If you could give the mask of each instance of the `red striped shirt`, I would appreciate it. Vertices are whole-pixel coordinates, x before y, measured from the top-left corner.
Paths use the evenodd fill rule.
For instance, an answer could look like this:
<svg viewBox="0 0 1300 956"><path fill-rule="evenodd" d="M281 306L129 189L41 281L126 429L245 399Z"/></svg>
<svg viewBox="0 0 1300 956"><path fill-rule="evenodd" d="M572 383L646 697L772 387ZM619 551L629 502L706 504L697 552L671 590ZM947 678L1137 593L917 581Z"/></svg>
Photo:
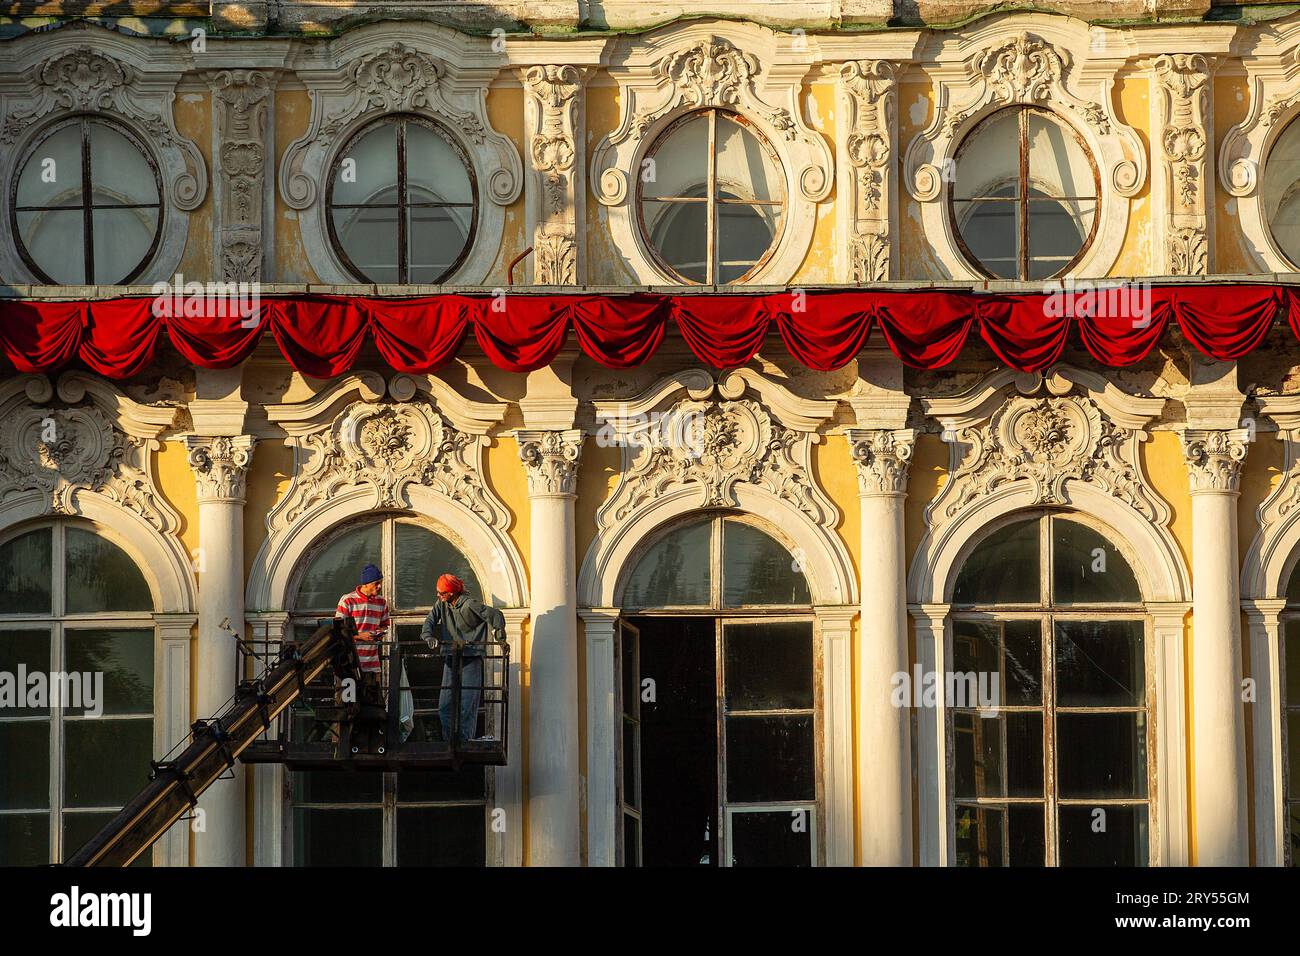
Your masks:
<svg viewBox="0 0 1300 956"><path fill-rule="evenodd" d="M378 595L367 598L358 591L354 591L340 598L335 617L351 616L355 621L358 632L364 631L387 630L391 624L386 599ZM358 639L354 639L361 670L369 672L381 671L380 647L378 642Z"/></svg>

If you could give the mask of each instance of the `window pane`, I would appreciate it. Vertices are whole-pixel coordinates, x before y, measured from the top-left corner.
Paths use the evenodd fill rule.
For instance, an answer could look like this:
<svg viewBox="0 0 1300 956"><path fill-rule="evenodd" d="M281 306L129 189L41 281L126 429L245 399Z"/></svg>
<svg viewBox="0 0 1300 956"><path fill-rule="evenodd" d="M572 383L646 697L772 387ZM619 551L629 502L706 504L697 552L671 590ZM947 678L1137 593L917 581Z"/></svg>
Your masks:
<svg viewBox="0 0 1300 956"><path fill-rule="evenodd" d="M52 528L44 527L22 534L0 545L0 606L4 607L6 613L23 614L52 614L51 586L52 582Z"/></svg>
<svg viewBox="0 0 1300 956"><path fill-rule="evenodd" d="M1056 626L1056 697L1059 706L1143 706L1145 695L1143 644L1143 623L1136 621L1057 621Z"/></svg>
<svg viewBox="0 0 1300 956"><path fill-rule="evenodd" d="M789 622L768 624L728 624L724 626L726 705L728 711L812 708L814 703L812 626L808 623Z"/></svg>
<svg viewBox="0 0 1300 956"><path fill-rule="evenodd" d="M729 815L731 854L731 866L760 866L807 867L812 865L812 831L815 825L811 811L807 808L798 810L780 810L756 812L734 812Z"/></svg>
<svg viewBox="0 0 1300 956"><path fill-rule="evenodd" d="M36 814L0 814L0 866L34 866L47 864L50 858L49 841L49 812Z"/></svg>
<svg viewBox="0 0 1300 956"><path fill-rule="evenodd" d="M994 532L981 542L967 559L958 576L953 595L953 604L1038 604L1040 600L1040 549L1037 518L1006 526Z"/></svg>
<svg viewBox="0 0 1300 956"><path fill-rule="evenodd" d="M1016 196L1018 192L1019 172L1019 117L1016 109L998 111L980 124L961 144L954 170L953 196L956 201L996 195Z"/></svg>
<svg viewBox="0 0 1300 956"><path fill-rule="evenodd" d="M1036 621L984 622L957 620L954 624L953 646L954 654L954 674L976 675L976 694L979 706L987 706L988 697L994 697L993 703L1003 705L1036 705L1042 703L1042 664L1040 623ZM948 701L950 706L976 706L977 702L969 699L969 680L955 685L967 691L967 701ZM997 675L997 695L992 694L993 685L989 675Z"/></svg>
<svg viewBox="0 0 1300 956"><path fill-rule="evenodd" d="M474 197L470 177L462 154L439 132L415 121L406 121L406 148L408 195L408 202L473 203Z"/></svg>
<svg viewBox="0 0 1300 956"><path fill-rule="evenodd" d="M44 138L30 155L19 176L16 198L18 206L60 206L81 207L83 200L82 190L81 123L75 121L59 128Z"/></svg>
<svg viewBox="0 0 1300 956"><path fill-rule="evenodd" d="M659 139L652 153L652 163L640 170L642 197L705 196L708 166L708 113L695 113L674 126Z"/></svg>
<svg viewBox="0 0 1300 956"><path fill-rule="evenodd" d="M67 527L66 532L66 600L68 613L84 613L110 611L152 611L153 599L148 585L135 561L114 543L90 531L76 527Z"/></svg>
<svg viewBox="0 0 1300 956"><path fill-rule="evenodd" d="M417 808L399 807L397 811L397 866L484 866L486 862L486 837L483 805L453 807Z"/></svg>
<svg viewBox="0 0 1300 956"><path fill-rule="evenodd" d="M954 201L954 211L962 240L976 261L995 278L1016 279L1019 273L1020 211L1017 202L996 200Z"/></svg>
<svg viewBox="0 0 1300 956"><path fill-rule="evenodd" d="M1043 717L1039 712L1003 712L991 717L959 712L953 714L955 789L956 798L999 797L1041 797L1043 793Z"/></svg>
<svg viewBox="0 0 1300 956"><path fill-rule="evenodd" d="M1110 541L1095 530L1078 522L1057 517L1052 519L1053 561L1053 601L1058 604L1088 603L1141 602L1141 593L1130 565Z"/></svg>
<svg viewBox="0 0 1300 956"><path fill-rule="evenodd" d="M775 242L780 225L780 207L768 205L742 205L731 203L720 203L716 210L718 237L718 283L735 282L754 270Z"/></svg>
<svg viewBox="0 0 1300 956"><path fill-rule="evenodd" d="M727 800L731 802L753 802L815 799L815 768L813 716L731 717L726 719L726 750Z"/></svg>
<svg viewBox="0 0 1300 956"><path fill-rule="evenodd" d="M85 282L85 224L82 210L69 210L17 212L19 238L29 256L51 281L57 284L79 284Z"/></svg>
<svg viewBox="0 0 1300 956"><path fill-rule="evenodd" d="M1064 806L1059 809L1059 863L1063 866L1145 866L1148 862L1148 810L1146 806L1105 805L1101 807Z"/></svg>
<svg viewBox="0 0 1300 956"><path fill-rule="evenodd" d="M1002 807L988 806L957 806L955 818L955 864L964 867L1044 866L1046 859L1043 810L1042 805L1010 805Z"/></svg>
<svg viewBox="0 0 1300 956"><path fill-rule="evenodd" d="M65 860L72 856L116 816L116 812L97 812L77 811L63 813L63 856ZM152 865L152 852L147 850L137 858L131 867L148 867Z"/></svg>
<svg viewBox="0 0 1300 956"><path fill-rule="evenodd" d="M120 283L132 276L150 251L158 225L159 211L156 207L132 209L95 209L92 214L92 230L94 249L95 283L108 284Z"/></svg>
<svg viewBox="0 0 1300 956"><path fill-rule="evenodd" d="M625 715L636 716L638 712L637 706L640 692L637 655L637 633L629 627L621 627L620 632L620 656L622 711Z"/></svg>
<svg viewBox="0 0 1300 956"><path fill-rule="evenodd" d="M65 752L64 775L64 803L66 807L121 807L148 782L149 762L153 757L153 719L80 719L64 721Z"/></svg>
<svg viewBox="0 0 1300 956"><path fill-rule="evenodd" d="M90 701L86 695L90 688L82 687L80 706L67 709L68 716L79 716L84 713L88 704L98 704L105 715L128 714L153 714L154 655L154 632L150 630L115 630L66 630L66 670L74 674L102 675L102 700Z"/></svg>
<svg viewBox="0 0 1300 956"><path fill-rule="evenodd" d="M393 208L369 207L334 209L332 215L335 233L342 250L359 273L358 278L377 283L395 283L399 281L398 260L398 210Z"/></svg>
<svg viewBox="0 0 1300 956"><path fill-rule="evenodd" d="M639 822L635 817L625 814L623 818L623 847L624 851L623 860L623 865L629 867L636 867L641 865L640 851Z"/></svg>
<svg viewBox="0 0 1300 956"><path fill-rule="evenodd" d="M1288 706L1300 707L1300 620L1284 622L1285 648L1285 672L1284 676L1285 700Z"/></svg>
<svg viewBox="0 0 1300 956"><path fill-rule="evenodd" d="M646 201L643 205L644 222L652 244L668 266L689 281L699 283L708 282L708 211L704 202L678 203Z"/></svg>
<svg viewBox="0 0 1300 956"><path fill-rule="evenodd" d="M1056 728L1058 791L1062 798L1146 797L1146 721L1144 713L1110 713L1090 714L1064 713L1057 715Z"/></svg>
<svg viewBox="0 0 1300 956"><path fill-rule="evenodd" d="M1097 205L1095 201L1036 199L1039 193L1031 191L1028 206L1028 225L1029 279L1044 279L1061 274L1085 245L1091 233Z"/></svg>
<svg viewBox="0 0 1300 956"><path fill-rule="evenodd" d="M157 182L153 169L138 146L120 131L100 122L91 122L89 126L92 164L92 202L96 205L156 204L160 201Z"/></svg>
<svg viewBox="0 0 1300 956"><path fill-rule="evenodd" d="M381 524L376 523L353 529L334 539L311 562L299 588L295 605L298 610L315 610L326 612L323 616L332 616L340 597L353 591L359 585L361 569L368 563L381 564Z"/></svg>
<svg viewBox="0 0 1300 956"><path fill-rule="evenodd" d="M626 608L643 608L667 606L708 606L711 601L711 561L710 548L712 521L706 520L700 523L673 531L654 544L638 563L625 589L622 605Z"/></svg>
<svg viewBox="0 0 1300 956"><path fill-rule="evenodd" d="M295 808L294 816L295 864L300 866L382 866L382 811L378 809L352 810Z"/></svg>
<svg viewBox="0 0 1300 956"><path fill-rule="evenodd" d="M464 582L468 594L481 600L484 596L477 578L464 555L447 539L421 526L399 521L396 525L396 546L395 565L397 581L394 606L402 609L431 608L437 600L436 585L438 577L444 573L453 573Z"/></svg>
<svg viewBox="0 0 1300 956"><path fill-rule="evenodd" d="M374 772L356 772L352 773L322 770L318 771L291 771L291 781L294 803L379 803L382 799L383 774Z"/></svg>
<svg viewBox="0 0 1300 956"><path fill-rule="evenodd" d="M407 209L408 239L409 283L434 283L442 279L457 262L469 240L472 211L469 207L416 207Z"/></svg>
<svg viewBox="0 0 1300 956"><path fill-rule="evenodd" d="M1096 184L1091 164L1076 135L1047 113L1032 109L1028 115L1029 170L1031 191L1046 196L1096 198Z"/></svg>
<svg viewBox="0 0 1300 956"><path fill-rule="evenodd" d="M50 725L48 720L0 721L0 810L49 808Z"/></svg>
<svg viewBox="0 0 1300 956"><path fill-rule="evenodd" d="M727 520L724 524L724 607L751 605L806 605L811 603L811 596L804 572L787 549L762 531L742 522Z"/></svg>
<svg viewBox="0 0 1300 956"><path fill-rule="evenodd" d="M1300 796L1300 711L1290 711L1287 715L1288 765L1288 774L1289 778L1287 790L1289 797L1293 800ZM1300 831L1295 835L1300 841Z"/></svg>
<svg viewBox="0 0 1300 956"><path fill-rule="evenodd" d="M774 201L779 202L784 200L784 178L780 167L771 151L752 129L725 113L718 113L716 133L716 168L718 195L747 200Z"/></svg>
<svg viewBox="0 0 1300 956"><path fill-rule="evenodd" d="M622 724L623 735L621 756L623 769L622 792L622 803L635 809L640 807L639 793L637 785L637 771L639 760L637 744L637 725L624 717Z"/></svg>
<svg viewBox="0 0 1300 956"><path fill-rule="evenodd" d="M417 624L397 625L398 640L402 642L402 661L406 676L406 686L412 692L415 711L415 723L408 740L412 742L425 742L441 740L441 728L437 713L437 704L440 694L443 675L443 657L430 649L419 639L421 625Z"/></svg>
<svg viewBox="0 0 1300 956"><path fill-rule="evenodd" d="M397 167L397 123L381 122L369 127L351 143L336 164L333 183L332 201L335 205L348 204L367 204L377 202L396 202L395 190L398 182Z"/></svg>
<svg viewBox="0 0 1300 956"><path fill-rule="evenodd" d="M48 676L50 669L50 634L48 630L0 630L0 675L11 675L18 698L15 702L16 706L0 706L0 717L49 716L48 696L44 706L29 707L23 706L29 699L26 692L30 685L30 676L35 673ZM19 667L25 668L26 679L19 681Z"/></svg>
<svg viewBox="0 0 1300 956"><path fill-rule="evenodd" d="M1293 266L1300 266L1300 122L1292 121L1270 151L1264 169L1262 192L1265 213L1276 241Z"/></svg>

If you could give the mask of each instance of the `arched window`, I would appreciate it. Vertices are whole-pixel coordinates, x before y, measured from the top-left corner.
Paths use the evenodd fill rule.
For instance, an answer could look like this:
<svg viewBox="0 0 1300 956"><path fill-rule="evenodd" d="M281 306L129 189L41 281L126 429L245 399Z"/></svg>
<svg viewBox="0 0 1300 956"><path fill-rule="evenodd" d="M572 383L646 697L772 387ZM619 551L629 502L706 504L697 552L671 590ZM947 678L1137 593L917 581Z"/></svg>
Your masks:
<svg viewBox="0 0 1300 956"><path fill-rule="evenodd" d="M1152 751L1145 616L1138 583L1129 562L1107 536L1080 517L1043 513L1014 520L990 533L968 556L954 585L950 675L945 675L951 748L950 783L958 866L1044 865L1144 865L1148 862Z"/></svg>
<svg viewBox="0 0 1300 956"><path fill-rule="evenodd" d="M486 858L487 794L492 780L482 764L467 764L457 772L405 771L399 773L316 771L292 771L291 804L293 842L290 858L295 865L484 865ZM340 598L357 588L361 569L372 562L381 569L395 636L401 642L418 642L422 624L436 598L436 577L445 572L454 573L465 582L467 593L483 598L478 578L459 546L413 517L389 516L347 526L326 539L308 557L298 579L292 617L298 635L313 632L319 620L333 617ZM431 739L438 731L437 690L416 693L414 739ZM442 677L438 661L430 657L404 659L410 686L436 688ZM292 733L301 740L322 731L306 707L295 708ZM322 679L332 689L333 678Z"/></svg>
<svg viewBox="0 0 1300 956"><path fill-rule="evenodd" d="M11 225L20 255L40 281L51 284L125 284L138 277L155 253L161 232L162 190L157 163L143 143L126 128L98 117L78 116L56 124L25 152L12 187Z"/></svg>
<svg viewBox="0 0 1300 956"><path fill-rule="evenodd" d="M778 158L768 142L737 113L711 109L690 113L673 123L654 143L638 176L639 205L643 234L660 265L684 281L701 284L725 284L743 281L759 270L779 243L785 211L785 178Z"/></svg>
<svg viewBox="0 0 1300 956"><path fill-rule="evenodd" d="M1287 127L1270 150L1263 176L1263 190L1264 212L1273 236L1283 254L1294 267L1300 268L1300 120L1293 120Z"/></svg>
<svg viewBox="0 0 1300 956"><path fill-rule="evenodd" d="M1283 841L1286 865L1295 867L1300 860L1300 561L1290 576L1286 592L1285 639L1282 643L1279 670L1281 677L1282 734L1284 821L1286 833Z"/></svg>
<svg viewBox="0 0 1300 956"><path fill-rule="evenodd" d="M619 793L623 824L619 860L625 865L811 865L823 860L819 787L817 664L808 586L798 557L746 517L715 515L677 526L649 545L630 573L623 591L623 611L636 614L623 623L619 644L621 735Z"/></svg>
<svg viewBox="0 0 1300 956"><path fill-rule="evenodd" d="M477 190L472 167L459 143L438 123L419 117L401 115L383 118L362 128L343 148L330 172L327 198L329 235L336 254L360 282L429 284L440 282L455 271L472 247L476 218Z"/></svg>
<svg viewBox="0 0 1300 956"><path fill-rule="evenodd" d="M988 277L1027 280L1045 279L1066 273L1085 254L1097 229L1100 183L1096 167L1078 133L1047 110L1022 106L1001 110L984 119L962 142L955 157L954 180L949 195L954 234L968 261Z"/></svg>
<svg viewBox="0 0 1300 956"><path fill-rule="evenodd" d="M141 771L154 755L154 602L149 586L133 558L87 523L60 521L20 529L0 537L0 865L57 863L75 852L121 809L143 783Z"/></svg>

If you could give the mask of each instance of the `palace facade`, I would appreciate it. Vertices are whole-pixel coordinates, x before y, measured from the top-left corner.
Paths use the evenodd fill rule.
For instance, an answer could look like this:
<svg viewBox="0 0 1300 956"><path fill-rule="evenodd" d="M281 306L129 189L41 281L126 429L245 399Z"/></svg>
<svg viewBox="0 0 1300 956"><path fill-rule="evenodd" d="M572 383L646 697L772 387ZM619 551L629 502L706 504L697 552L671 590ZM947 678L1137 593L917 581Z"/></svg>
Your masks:
<svg viewBox="0 0 1300 956"><path fill-rule="evenodd" d="M732 3L42 3L0 25L0 671L103 672L103 716L31 703L0 708L0 861L40 865L68 857L144 784L150 765L229 698L244 673L235 637L271 645L328 616L366 562L381 567L397 633L416 635L444 570L504 613L510 650L505 765L367 774L240 764L151 850L154 865L432 864L1287 865L1300 838L1300 371L1293 330L1300 254L1300 4L1066 1L992 15L959 0ZM226 318L185 304L238 286L258 301Z"/></svg>

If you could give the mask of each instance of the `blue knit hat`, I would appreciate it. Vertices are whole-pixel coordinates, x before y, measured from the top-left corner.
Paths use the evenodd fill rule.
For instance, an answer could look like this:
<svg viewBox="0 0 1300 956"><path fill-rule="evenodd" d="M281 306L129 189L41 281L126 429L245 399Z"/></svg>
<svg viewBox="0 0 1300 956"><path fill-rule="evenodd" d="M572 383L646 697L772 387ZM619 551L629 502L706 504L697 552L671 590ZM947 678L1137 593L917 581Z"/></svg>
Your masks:
<svg viewBox="0 0 1300 956"><path fill-rule="evenodd" d="M375 564L368 564L361 570L360 584L365 585L377 581L382 580L383 576L381 572Z"/></svg>

